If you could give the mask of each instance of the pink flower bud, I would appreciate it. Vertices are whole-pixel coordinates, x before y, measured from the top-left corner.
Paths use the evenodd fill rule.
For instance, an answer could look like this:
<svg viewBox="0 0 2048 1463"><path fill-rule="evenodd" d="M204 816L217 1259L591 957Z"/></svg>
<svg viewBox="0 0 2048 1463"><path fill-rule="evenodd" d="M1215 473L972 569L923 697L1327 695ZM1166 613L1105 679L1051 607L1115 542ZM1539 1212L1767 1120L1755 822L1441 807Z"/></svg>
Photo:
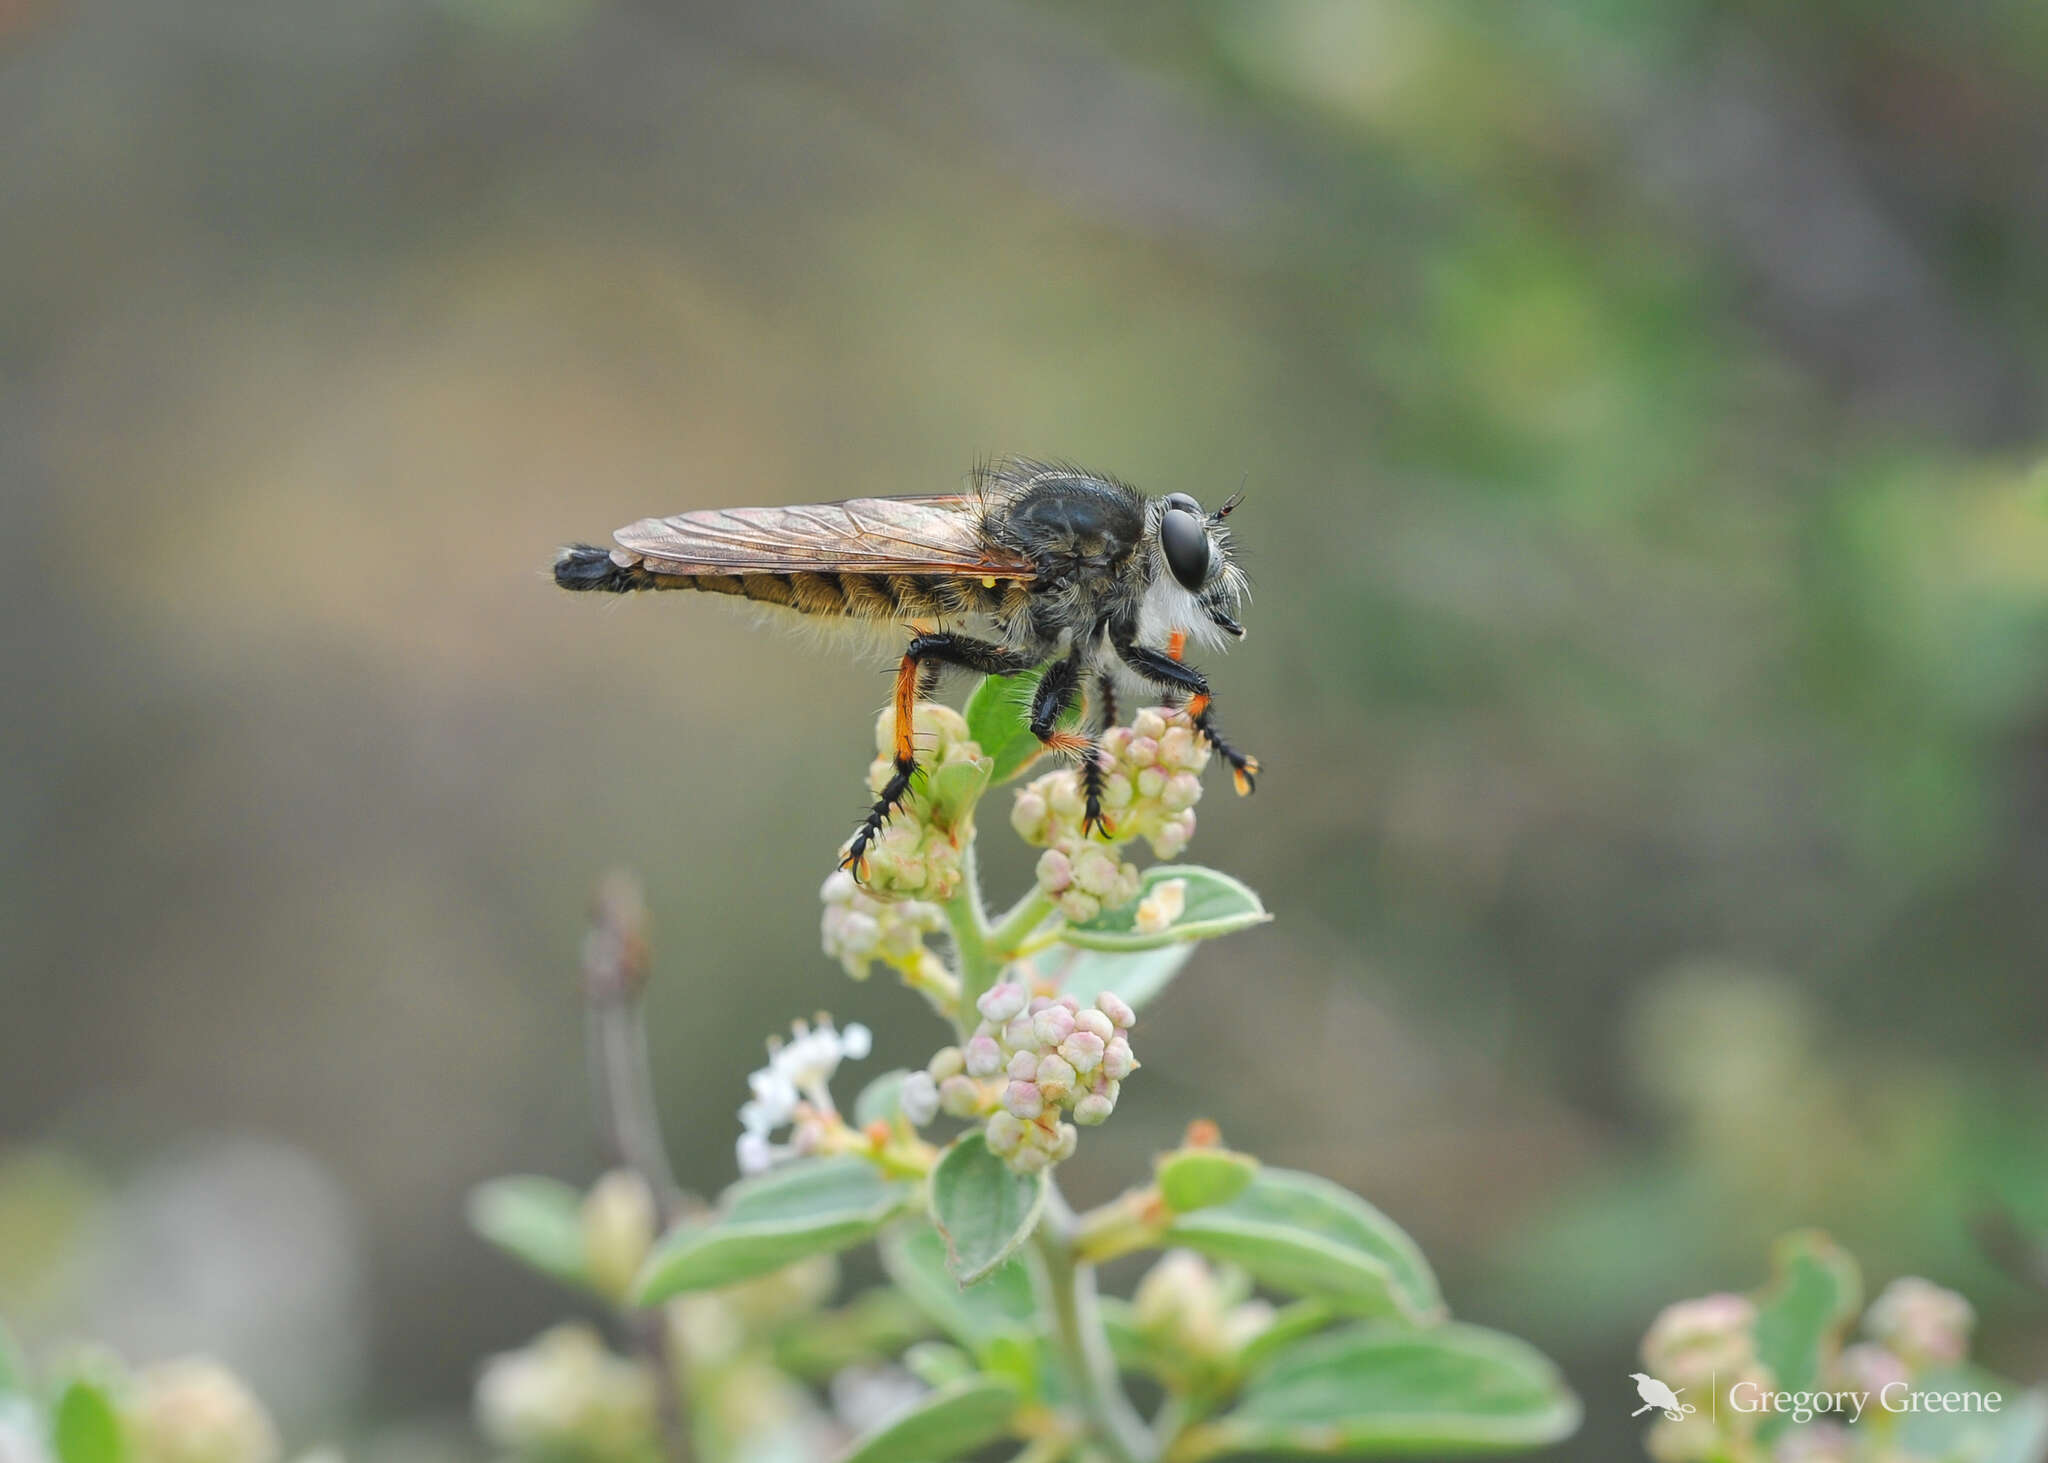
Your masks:
<svg viewBox="0 0 2048 1463"><path fill-rule="evenodd" d="M1072 1066L1056 1053L1049 1053L1039 1060L1035 1073L1035 1081L1046 1096L1056 1101L1073 1087L1077 1075Z"/></svg>
<svg viewBox="0 0 2048 1463"><path fill-rule="evenodd" d="M1128 1029L1135 1024L1135 1011L1115 993L1106 990L1098 994L1095 1004L1097 1009L1109 1018L1115 1028Z"/></svg>
<svg viewBox="0 0 2048 1463"><path fill-rule="evenodd" d="M984 993L977 1002L977 1008L984 1017L995 1023L1006 1022L1024 1010L1029 994L1023 985L1012 982L999 982Z"/></svg>
<svg viewBox="0 0 2048 1463"><path fill-rule="evenodd" d="M1197 747L1191 729L1185 725L1176 725L1167 729L1159 739L1159 758L1161 762L1175 769L1184 769L1196 765Z"/></svg>
<svg viewBox="0 0 2048 1463"><path fill-rule="evenodd" d="M1043 1149L1028 1147L1021 1147L1010 1159L1011 1167L1021 1173L1038 1173L1051 1165L1052 1155Z"/></svg>
<svg viewBox="0 0 2048 1463"><path fill-rule="evenodd" d="M1001 1048L992 1036L985 1034L978 1034L969 1041L964 1053L964 1068L967 1073L978 1078L992 1077L1002 1069L1003 1061Z"/></svg>
<svg viewBox="0 0 2048 1463"><path fill-rule="evenodd" d="M1034 1018L1033 1027L1037 1045L1048 1048L1055 1047L1074 1031L1076 1022L1074 1013L1062 1005L1055 1004L1040 1012Z"/></svg>
<svg viewBox="0 0 2048 1463"><path fill-rule="evenodd" d="M1078 1073L1092 1072L1100 1065L1105 1048L1103 1040L1092 1032L1078 1029L1060 1045L1059 1052Z"/></svg>
<svg viewBox="0 0 2048 1463"><path fill-rule="evenodd" d="M929 1062L926 1070L935 1083L965 1070L965 1057L960 1047L948 1046L940 1049Z"/></svg>
<svg viewBox="0 0 2048 1463"><path fill-rule="evenodd" d="M1155 740L1164 735L1167 728L1167 723L1164 717L1157 709L1147 708L1138 712L1131 721L1131 730L1134 738L1147 738Z"/></svg>
<svg viewBox="0 0 2048 1463"><path fill-rule="evenodd" d="M1018 1152L1030 1126L1006 1111L998 1111L989 1118L985 1130L985 1140L990 1150L1001 1156L1008 1157Z"/></svg>
<svg viewBox="0 0 2048 1463"><path fill-rule="evenodd" d="M1110 1116L1114 1105L1109 1098L1091 1093L1080 1098L1073 1107L1072 1114L1075 1123L1086 1126L1098 1126Z"/></svg>
<svg viewBox="0 0 2048 1463"><path fill-rule="evenodd" d="M1006 1072L1012 1080L1029 1081L1035 1077L1038 1060L1038 1052L1027 1048L1016 1051L1007 1063Z"/></svg>
<svg viewBox="0 0 2048 1463"><path fill-rule="evenodd" d="M1035 865L1034 878L1041 892L1054 893L1068 886L1073 881L1073 869L1068 855L1056 848L1045 850Z"/></svg>
<svg viewBox="0 0 2048 1463"><path fill-rule="evenodd" d="M1099 1009L1088 1009L1077 1014L1074 1023L1076 1029L1091 1033L1105 1043L1115 1034L1114 1024L1109 1016Z"/></svg>
<svg viewBox="0 0 2048 1463"><path fill-rule="evenodd" d="M1006 1089L1003 1100L1005 1109L1020 1119L1035 1119L1043 1110L1043 1095L1034 1081L1013 1080Z"/></svg>
<svg viewBox="0 0 2048 1463"><path fill-rule="evenodd" d="M1078 1131L1072 1124L1060 1123L1051 1151L1051 1156L1054 1161L1063 1161L1072 1156L1076 1150L1078 1142Z"/></svg>
<svg viewBox="0 0 2048 1463"><path fill-rule="evenodd" d="M1139 796L1149 800L1157 800L1167 783L1167 774L1155 765L1141 770L1135 780L1135 787Z"/></svg>
<svg viewBox="0 0 2048 1463"><path fill-rule="evenodd" d="M1098 899L1080 890L1071 890L1058 898L1057 906L1063 916L1072 923L1087 923L1100 914L1102 906Z"/></svg>
<svg viewBox="0 0 2048 1463"><path fill-rule="evenodd" d="M1111 1040L1105 1047L1101 1065L1102 1074L1110 1079L1119 1081L1128 1076L1138 1065L1128 1041L1120 1035Z"/></svg>
<svg viewBox="0 0 2048 1463"><path fill-rule="evenodd" d="M1168 779L1160 795L1161 804L1171 811L1179 811L1192 806L1200 798L1201 792L1199 778L1193 772L1178 772Z"/></svg>

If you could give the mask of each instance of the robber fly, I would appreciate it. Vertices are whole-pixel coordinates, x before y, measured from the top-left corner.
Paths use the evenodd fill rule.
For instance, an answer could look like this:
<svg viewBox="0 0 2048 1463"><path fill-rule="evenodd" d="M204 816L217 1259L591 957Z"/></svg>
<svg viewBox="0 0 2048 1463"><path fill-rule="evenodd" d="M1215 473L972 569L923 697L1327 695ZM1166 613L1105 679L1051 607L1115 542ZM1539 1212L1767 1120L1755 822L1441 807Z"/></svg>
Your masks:
<svg viewBox="0 0 2048 1463"><path fill-rule="evenodd" d="M1241 494L1208 514L1186 493L1151 498L1124 483L1062 465L1010 460L979 467L963 493L860 499L804 506L707 510L641 520L615 533L616 548L571 545L555 561L556 582L574 592L685 588L740 597L799 615L902 626L910 636L895 678L893 771L848 845L841 866L860 874L868 847L908 792L917 768L912 712L949 665L998 676L1044 667L1030 703L1030 729L1050 751L1078 756L1084 791L1084 833L1104 826L1096 738L1114 719L1119 674L1173 698L1230 767L1238 793L1250 793L1259 764L1227 743L1216 725L1208 678L1180 657L1187 638L1216 647L1245 633L1237 618L1245 577L1232 561L1226 522ZM1062 730L1062 718L1085 694L1091 713L1081 732Z"/></svg>

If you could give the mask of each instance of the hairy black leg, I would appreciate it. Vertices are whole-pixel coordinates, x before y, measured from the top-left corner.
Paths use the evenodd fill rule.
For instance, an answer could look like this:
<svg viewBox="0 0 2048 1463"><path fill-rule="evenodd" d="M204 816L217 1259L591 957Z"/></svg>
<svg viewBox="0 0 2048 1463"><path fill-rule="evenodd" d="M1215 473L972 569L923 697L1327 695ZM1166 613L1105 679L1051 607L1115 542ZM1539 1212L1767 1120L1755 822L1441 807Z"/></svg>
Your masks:
<svg viewBox="0 0 2048 1463"><path fill-rule="evenodd" d="M1254 791L1259 760L1236 749L1224 739L1214 721L1211 689L1207 677L1198 669L1157 650L1127 642L1116 643L1117 653L1131 669L1153 684L1180 695L1195 727L1231 768L1234 787L1241 796Z"/></svg>
<svg viewBox="0 0 2048 1463"><path fill-rule="evenodd" d="M1080 694L1084 671L1078 651L1049 666L1040 680L1032 702L1030 730L1050 749L1075 753L1079 759L1084 798L1083 834L1105 828L1101 804L1103 779L1094 732L1079 733L1063 731L1059 725Z"/></svg>
<svg viewBox="0 0 2048 1463"><path fill-rule="evenodd" d="M1113 676L1108 671L1098 669L1094 676L1095 705L1093 709L1092 727L1099 734L1118 722L1118 700Z"/></svg>
<svg viewBox="0 0 2048 1463"><path fill-rule="evenodd" d="M988 674L1016 674L1039 663L1034 656L994 643L940 631L914 635L899 665L894 686L895 730L892 773L849 844L839 866L861 877L863 860L887 820L908 794L917 769L914 739L914 713L917 701L935 688L930 683L944 666L954 665Z"/></svg>

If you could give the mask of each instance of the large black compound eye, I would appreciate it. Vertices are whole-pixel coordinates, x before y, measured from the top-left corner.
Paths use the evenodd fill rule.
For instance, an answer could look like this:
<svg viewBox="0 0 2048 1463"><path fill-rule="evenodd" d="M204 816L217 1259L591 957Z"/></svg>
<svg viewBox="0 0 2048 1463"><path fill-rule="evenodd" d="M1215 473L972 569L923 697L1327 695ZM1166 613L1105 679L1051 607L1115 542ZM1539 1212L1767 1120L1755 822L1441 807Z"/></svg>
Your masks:
<svg viewBox="0 0 2048 1463"><path fill-rule="evenodd" d="M1162 501L1166 508L1182 510L1199 518L1203 514L1198 501L1189 494L1175 492L1165 496Z"/></svg>
<svg viewBox="0 0 2048 1463"><path fill-rule="evenodd" d="M1198 591L1208 576L1211 558L1211 546L1197 509L1192 510L1170 505L1163 513L1160 528L1160 541L1169 568L1176 580L1188 591Z"/></svg>

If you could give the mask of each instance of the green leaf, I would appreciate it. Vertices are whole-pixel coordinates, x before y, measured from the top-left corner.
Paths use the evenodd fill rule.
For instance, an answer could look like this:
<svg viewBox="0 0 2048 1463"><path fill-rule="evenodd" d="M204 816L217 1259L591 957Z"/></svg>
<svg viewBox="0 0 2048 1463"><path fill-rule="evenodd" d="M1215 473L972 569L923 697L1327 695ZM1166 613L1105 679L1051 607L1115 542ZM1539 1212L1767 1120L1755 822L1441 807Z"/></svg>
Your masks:
<svg viewBox="0 0 2048 1463"><path fill-rule="evenodd" d="M1073 948L1059 978L1060 991L1074 995L1084 1005L1091 1005L1104 990L1114 992L1135 1010L1141 1009L1170 983L1195 952L1192 942L1181 942L1147 950L1114 952Z"/></svg>
<svg viewBox="0 0 2048 1463"><path fill-rule="evenodd" d="M466 1207L470 1225L479 1235L537 1271L565 1283L581 1287L589 1283L581 1209L583 1197L575 1188L548 1177L517 1175L488 1181L473 1188Z"/></svg>
<svg viewBox="0 0 2048 1463"><path fill-rule="evenodd" d="M964 713L970 735L992 762L991 783L1002 783L1017 775L1045 750L1043 745L1029 728L1030 705L1042 671L1032 670L1013 676L992 676L984 678L967 703ZM1078 725L1082 710L1077 703L1059 723L1063 729Z"/></svg>
<svg viewBox="0 0 2048 1463"><path fill-rule="evenodd" d="M116 1405L108 1389L96 1381L82 1378L71 1381L60 1393L52 1411L51 1424L52 1441L59 1463L123 1463L128 1451L125 1431Z"/></svg>
<svg viewBox="0 0 2048 1463"><path fill-rule="evenodd" d="M722 1199L720 1213L712 1221L681 1225L663 1238L640 1272L631 1299L647 1306L681 1293L715 1288L774 1271L811 1255L840 1251L873 1237L880 1227L915 1200L915 1185L889 1178L865 1159L849 1156L800 1160L730 1187Z"/></svg>
<svg viewBox="0 0 2048 1463"><path fill-rule="evenodd" d="M906 1069L896 1068L878 1075L864 1087L855 1100L853 1114L855 1127L864 1129L876 1121L894 1122L900 1114L900 1086L909 1073Z"/></svg>
<svg viewBox="0 0 2048 1463"><path fill-rule="evenodd" d="M1016 1390L1006 1381L982 1376L947 1385L932 1392L912 1407L861 1439L841 1463L930 1463L962 1457L1008 1434L1020 1403Z"/></svg>
<svg viewBox="0 0 2048 1463"><path fill-rule="evenodd" d="M1240 1266L1267 1285L1289 1293L1323 1300L1348 1315L1394 1317L1419 1326L1440 1320L1445 1313L1433 1272L1415 1242L1376 1208L1338 1186L1314 1175L1268 1167L1233 1201L1177 1217L1165 1232L1164 1243L1183 1245Z"/></svg>
<svg viewBox="0 0 2048 1463"><path fill-rule="evenodd" d="M1930 1459L1968 1459L1975 1463L2037 1463L2048 1454L2048 1394L2023 1389L2011 1381L1968 1363L1928 1373L1917 1379L1913 1388L1916 1399L1951 1392L1999 1393L1998 1411L1968 1412L1921 1410L1919 1406L1897 1419L1895 1440L1901 1456Z"/></svg>
<svg viewBox="0 0 2048 1463"><path fill-rule="evenodd" d="M931 1174L930 1211L934 1224L946 1243L949 1269L962 1286L970 1286L990 1275L1016 1253L1038 1223L1046 1199L1045 1173L1018 1174L988 1148L981 1131L964 1133L941 1155Z"/></svg>
<svg viewBox="0 0 2048 1463"><path fill-rule="evenodd" d="M945 1342L923 1341L908 1348L901 1357L902 1366L928 1387L937 1388L966 1380L974 1376L977 1369L973 1358L959 1348Z"/></svg>
<svg viewBox="0 0 2048 1463"><path fill-rule="evenodd" d="M1576 1429L1580 1407L1553 1364L1528 1344L1501 1333L1456 1323L1419 1332L1366 1323L1300 1342L1249 1383L1235 1410L1183 1439L1180 1456L1192 1458L1257 1451L1345 1455L1534 1447L1558 1441Z"/></svg>
<svg viewBox="0 0 2048 1463"><path fill-rule="evenodd" d="M879 1247L883 1265L892 1281L932 1321L979 1356L1000 1336L1024 1334L1031 1329L1037 1311L1030 1274L1022 1260L1014 1259L996 1268L982 1281L964 1290L948 1270L945 1241L931 1224L918 1220L893 1226L882 1234Z"/></svg>
<svg viewBox="0 0 2048 1463"><path fill-rule="evenodd" d="M1259 1173L1259 1161L1250 1155L1219 1148L1182 1148L1159 1156L1155 1163L1155 1180L1162 1199L1170 1211L1185 1213L1229 1202L1245 1191Z"/></svg>
<svg viewBox="0 0 2048 1463"><path fill-rule="evenodd" d="M1257 895L1240 881L1214 870L1194 865L1154 865L1143 872L1140 897L1117 909L1108 910L1087 923L1068 926L1060 935L1064 943L1081 948L1119 952L1144 950L1232 933L1271 920ZM1136 929L1137 907L1156 885L1173 878L1186 881L1185 906L1179 919L1159 932L1145 933Z"/></svg>
<svg viewBox="0 0 2048 1463"><path fill-rule="evenodd" d="M1756 1299L1755 1341L1758 1358L1770 1367L1777 1387L1788 1391L1811 1390L1838 1352L1842 1337L1861 1309L1862 1288L1859 1268L1854 1258L1819 1231L1798 1231L1782 1237L1773 1247L1773 1281ZM1767 1441L1790 1424L1789 1414L1773 1413L1759 1426L1759 1436Z"/></svg>

